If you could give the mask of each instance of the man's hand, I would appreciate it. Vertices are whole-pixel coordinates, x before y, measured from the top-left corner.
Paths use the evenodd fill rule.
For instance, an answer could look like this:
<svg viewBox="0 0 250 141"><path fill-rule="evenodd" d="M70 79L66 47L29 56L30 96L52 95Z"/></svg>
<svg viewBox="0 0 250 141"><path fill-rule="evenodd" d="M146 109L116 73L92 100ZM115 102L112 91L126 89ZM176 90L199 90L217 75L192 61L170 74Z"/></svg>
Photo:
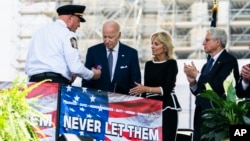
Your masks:
<svg viewBox="0 0 250 141"><path fill-rule="evenodd" d="M93 78L91 78L95 80L100 78L101 74L101 70L100 69L96 69L92 68L92 70L94 74Z"/></svg>
<svg viewBox="0 0 250 141"><path fill-rule="evenodd" d="M241 71L241 75L243 79L244 82L248 84L249 84L250 80L250 68L249 64L247 64L243 66Z"/></svg>
<svg viewBox="0 0 250 141"><path fill-rule="evenodd" d="M188 65L184 63L184 71L187 76L195 79L199 72L196 67L194 63L192 62L191 61L191 65Z"/></svg>
<svg viewBox="0 0 250 141"><path fill-rule="evenodd" d="M196 76L197 76L199 72L193 62L191 62L191 65L186 65L188 64L184 63L184 72L186 75L188 81L191 87L192 86L196 84Z"/></svg>

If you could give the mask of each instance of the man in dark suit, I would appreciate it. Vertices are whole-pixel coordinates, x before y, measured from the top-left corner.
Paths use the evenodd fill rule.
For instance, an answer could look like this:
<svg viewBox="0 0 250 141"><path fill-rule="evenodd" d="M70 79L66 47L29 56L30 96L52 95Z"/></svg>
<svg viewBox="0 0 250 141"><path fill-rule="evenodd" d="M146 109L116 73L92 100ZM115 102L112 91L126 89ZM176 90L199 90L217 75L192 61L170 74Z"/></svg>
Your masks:
<svg viewBox="0 0 250 141"><path fill-rule="evenodd" d="M211 64L213 64L209 67L209 61L203 66L201 72L198 71L194 63L192 61L190 65L184 64L184 71L187 77L192 94L194 94L196 98L195 103L196 104L194 116L194 141L201 141L201 129L203 122L202 115L204 110L213 107L213 105L209 99L201 97L200 93L205 90L205 83L209 83L213 90L221 97L225 98L225 91L223 85L224 81L231 72L233 72L236 82L239 76L238 64L237 59L226 51L225 49L227 41L227 36L226 32L222 29L218 28L209 28L207 32L205 39L203 42L204 47L204 51L208 54L208 60L214 60Z"/></svg>
<svg viewBox="0 0 250 141"><path fill-rule="evenodd" d="M129 94L129 90L135 86L135 82L141 83L141 75L137 50L124 44L119 41L121 36L120 26L118 22L114 20L108 20L104 22L102 29L103 41L104 42L93 46L88 49L85 62L85 66L88 68L98 68L102 70L102 74L99 80L90 81L82 80L82 87L86 87L94 89L125 94ZM113 60L109 61L110 54Z"/></svg>
<svg viewBox="0 0 250 141"><path fill-rule="evenodd" d="M250 85L249 87L250 81L250 64L247 64L243 66L241 70L241 75L239 80L236 86L236 92L238 97L241 98L247 98L249 101L250 95Z"/></svg>

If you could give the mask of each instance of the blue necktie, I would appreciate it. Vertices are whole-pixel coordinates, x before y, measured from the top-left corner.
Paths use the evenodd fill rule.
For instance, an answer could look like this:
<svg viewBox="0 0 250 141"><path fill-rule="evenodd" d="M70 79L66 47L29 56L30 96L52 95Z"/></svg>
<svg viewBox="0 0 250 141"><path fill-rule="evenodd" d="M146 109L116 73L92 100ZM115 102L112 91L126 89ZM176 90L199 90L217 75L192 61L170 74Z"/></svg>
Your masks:
<svg viewBox="0 0 250 141"><path fill-rule="evenodd" d="M204 70L203 74L205 74L209 73L212 67L214 59L211 57L208 61Z"/></svg>
<svg viewBox="0 0 250 141"><path fill-rule="evenodd" d="M108 60L109 70L110 74L110 78L112 78L112 72L113 60L113 56L112 51L114 50L110 49L109 51Z"/></svg>

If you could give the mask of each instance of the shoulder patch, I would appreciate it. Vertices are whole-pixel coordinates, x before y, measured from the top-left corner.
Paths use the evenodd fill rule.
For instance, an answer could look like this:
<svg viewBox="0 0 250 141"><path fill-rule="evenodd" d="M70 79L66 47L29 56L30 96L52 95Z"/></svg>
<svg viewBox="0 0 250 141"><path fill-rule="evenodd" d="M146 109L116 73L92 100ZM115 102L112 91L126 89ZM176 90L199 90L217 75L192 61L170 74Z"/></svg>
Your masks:
<svg viewBox="0 0 250 141"><path fill-rule="evenodd" d="M76 49L78 49L77 41L75 37L71 37L73 38L70 38L71 46Z"/></svg>

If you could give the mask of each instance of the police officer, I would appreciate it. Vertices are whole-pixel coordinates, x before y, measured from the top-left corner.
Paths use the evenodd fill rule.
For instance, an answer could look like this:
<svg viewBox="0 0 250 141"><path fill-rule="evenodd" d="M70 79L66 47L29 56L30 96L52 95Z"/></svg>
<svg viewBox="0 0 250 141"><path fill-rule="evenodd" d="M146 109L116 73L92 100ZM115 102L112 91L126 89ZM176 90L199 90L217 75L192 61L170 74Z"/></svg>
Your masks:
<svg viewBox="0 0 250 141"><path fill-rule="evenodd" d="M37 82L41 81L45 79L50 79L54 82L65 84L71 84L76 76L89 80L92 79L100 79L101 71L97 69L90 70L86 68L80 58L80 53L78 52L78 48L77 41L75 32L79 26L80 28L80 22L85 22L85 19L83 17L83 13L86 7L82 5L65 5L57 8L58 19L54 22L38 30L32 37L30 44L25 66L25 71L29 78L29 82Z"/></svg>

